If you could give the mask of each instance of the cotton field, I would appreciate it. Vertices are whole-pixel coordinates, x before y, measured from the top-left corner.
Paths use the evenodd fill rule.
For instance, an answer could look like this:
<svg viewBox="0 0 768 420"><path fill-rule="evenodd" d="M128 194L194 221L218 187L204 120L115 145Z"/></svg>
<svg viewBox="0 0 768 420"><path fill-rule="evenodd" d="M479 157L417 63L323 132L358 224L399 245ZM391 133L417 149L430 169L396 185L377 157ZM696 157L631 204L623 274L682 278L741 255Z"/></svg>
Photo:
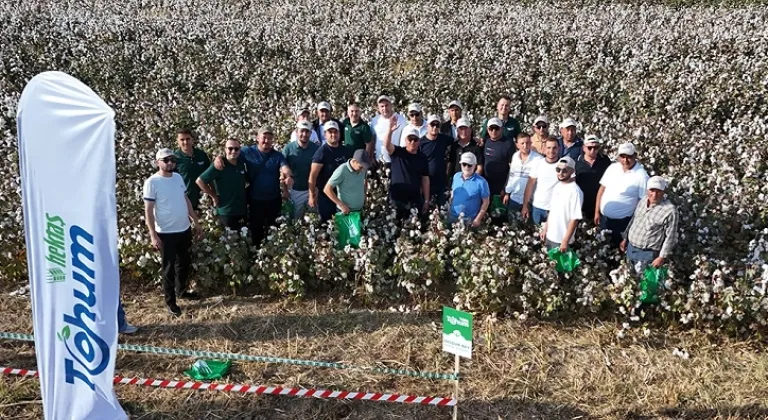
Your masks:
<svg viewBox="0 0 768 420"><path fill-rule="evenodd" d="M514 98L513 111L527 130L541 112L555 122L569 116L579 121L579 135L596 134L606 140L611 157L620 142L633 141L649 174L660 174L671 180L669 195L680 211L680 244L671 260L671 275L655 319L738 332L760 331L768 322L768 215L766 174L768 162L768 9L748 5L742 8L645 6L596 2L525 2L521 4L444 1L371 3L367 2L127 1L20 2L0 0L0 139L0 152L4 157L0 187L0 280L5 283L26 282L15 123L15 105L26 82L42 70L61 70L76 76L105 98L117 113L118 204L121 256L125 277L157 278L158 256L151 252L143 220L142 181L153 172L152 161L157 147L172 147L175 128L188 125L199 133L199 144L211 154L221 139L232 136L253 141L253 129L267 123L276 127L281 144L288 140L297 104L329 101L340 118L349 99L361 101L370 119L377 95L392 95L400 111L411 101L421 102L429 112L443 113L449 101L460 98L476 126L493 114L498 93ZM218 232L209 213L207 238L196 246L198 281L209 287L227 288L254 283L276 294L297 296L332 288L369 300L394 302L408 296L419 302L439 297L475 311L503 313L522 318L611 310L635 322L648 315L638 309L636 282L623 264L614 270L608 261L619 258L592 224L583 223L576 237L583 266L560 282L533 229L518 224L499 229L488 226L473 234L446 229L436 211L425 234L410 224L398 232L385 197L386 185L376 183L366 212L364 245L358 250L334 250L334 234L312 219L277 229L254 261L248 261L243 235Z"/></svg>

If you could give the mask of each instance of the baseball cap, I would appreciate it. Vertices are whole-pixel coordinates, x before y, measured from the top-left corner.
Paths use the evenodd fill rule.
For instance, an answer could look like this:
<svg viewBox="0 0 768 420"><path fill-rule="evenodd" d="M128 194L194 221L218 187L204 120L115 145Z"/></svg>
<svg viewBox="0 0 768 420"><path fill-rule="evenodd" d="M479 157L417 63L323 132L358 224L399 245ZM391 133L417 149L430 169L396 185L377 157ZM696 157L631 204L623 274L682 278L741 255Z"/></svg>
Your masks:
<svg viewBox="0 0 768 420"><path fill-rule="evenodd" d="M463 109L463 107L462 103L458 100L454 100L449 103L448 108L450 108L454 106L460 108L458 109Z"/></svg>
<svg viewBox="0 0 768 420"><path fill-rule="evenodd" d="M420 137L419 130L416 128L411 126L407 126L409 127L404 128L402 134L402 138L406 138L410 136L414 136L418 138Z"/></svg>
<svg viewBox="0 0 768 420"><path fill-rule="evenodd" d="M558 164L562 163L566 164L567 167L573 169L575 168L575 162L571 157L567 156L563 157L558 160Z"/></svg>
<svg viewBox="0 0 768 420"><path fill-rule="evenodd" d="M160 160L170 156L174 156L174 154L172 150L168 148L162 148L157 151L156 156L156 160Z"/></svg>
<svg viewBox="0 0 768 420"><path fill-rule="evenodd" d="M383 101L386 101L391 103L392 101L390 97L385 95L380 95L377 100L377 104Z"/></svg>
<svg viewBox="0 0 768 420"><path fill-rule="evenodd" d="M296 116L297 118L303 114L305 113L309 114L310 113L310 109L307 107L300 107L302 108L298 108L296 112Z"/></svg>
<svg viewBox="0 0 768 420"><path fill-rule="evenodd" d="M330 129L336 129L338 132L339 128L338 124L334 121L330 120L331 121L327 121L323 126L324 131L328 131Z"/></svg>
<svg viewBox="0 0 768 420"><path fill-rule="evenodd" d="M499 118L493 117L495 118L492 118L488 121L487 126L488 127L492 126L503 127L503 124Z"/></svg>
<svg viewBox="0 0 768 420"><path fill-rule="evenodd" d="M468 119L464 118L461 118L457 121L456 126L457 128L466 127L470 127L470 124Z"/></svg>
<svg viewBox="0 0 768 420"><path fill-rule="evenodd" d="M591 134L585 137L584 143L585 145L592 144L598 144L602 143L600 139L595 135L593 134Z"/></svg>
<svg viewBox="0 0 768 420"><path fill-rule="evenodd" d="M422 111L422 107L420 104L416 103L411 103L408 107L407 113L413 112L417 112L421 113Z"/></svg>
<svg viewBox="0 0 768 420"><path fill-rule="evenodd" d="M627 142L620 145L618 149L618 154L621 155L627 155L632 156L636 154L636 150L634 145L631 143Z"/></svg>
<svg viewBox="0 0 768 420"><path fill-rule="evenodd" d="M312 130L312 127L309 121L303 120L298 122L297 121L296 127L297 129L301 129Z"/></svg>
<svg viewBox="0 0 768 420"><path fill-rule="evenodd" d="M269 126L264 126L259 129L258 134L261 135L268 133L269 134L274 134L274 130Z"/></svg>
<svg viewBox="0 0 768 420"><path fill-rule="evenodd" d="M560 128L564 128L571 127L571 126L576 127L577 125L576 121L574 119L570 118L566 118L561 122L559 126Z"/></svg>
<svg viewBox="0 0 768 420"><path fill-rule="evenodd" d="M317 109L320 110L332 110L332 109L331 105L327 102L324 101L319 103Z"/></svg>
<svg viewBox="0 0 768 420"><path fill-rule="evenodd" d="M439 116L435 114L431 114L428 116L427 123L428 124L430 124L435 121L440 122L441 122L441 120Z"/></svg>
<svg viewBox="0 0 768 420"><path fill-rule="evenodd" d="M368 170L371 166L371 162L368 153L363 149L359 149L354 152L354 153L352 158L361 164L365 170Z"/></svg>
<svg viewBox="0 0 768 420"><path fill-rule="evenodd" d="M470 152L466 152L461 155L460 159L460 163L465 163L473 165L477 165L477 159L475 155Z"/></svg>
<svg viewBox="0 0 768 420"><path fill-rule="evenodd" d="M655 189L663 191L665 190L668 184L666 180L663 177L659 176L652 176L647 182L647 189Z"/></svg>
<svg viewBox="0 0 768 420"><path fill-rule="evenodd" d="M548 119L546 115L540 115L534 120L533 125L535 125L541 122L546 124L549 125L549 123Z"/></svg>

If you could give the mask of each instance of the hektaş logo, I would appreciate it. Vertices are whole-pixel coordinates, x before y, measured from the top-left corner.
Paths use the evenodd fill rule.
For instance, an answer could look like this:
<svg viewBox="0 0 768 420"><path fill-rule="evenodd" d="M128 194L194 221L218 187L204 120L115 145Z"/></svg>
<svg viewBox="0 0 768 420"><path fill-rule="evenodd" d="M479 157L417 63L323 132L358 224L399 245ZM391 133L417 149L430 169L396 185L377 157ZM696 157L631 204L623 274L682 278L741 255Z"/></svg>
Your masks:
<svg viewBox="0 0 768 420"><path fill-rule="evenodd" d="M97 305L95 260L94 236L80 226L74 225L69 228L69 236L71 259L71 276L64 276L74 280L71 284L71 289L76 302L73 306L70 314L64 313L63 320L66 325L56 335L64 344L70 357L65 357L65 379L67 383L74 384L76 379L81 381L95 391L95 385L90 378L99 375L107 368L110 358L110 349L107 343L92 329L97 323L97 313L93 311ZM58 218L63 232L64 221ZM72 341L70 346L70 336Z"/></svg>
<svg viewBox="0 0 768 420"><path fill-rule="evenodd" d="M46 212L46 226L44 243L46 243L47 281L50 283L64 282L66 278L66 264L65 223L61 217L56 215L51 215Z"/></svg>

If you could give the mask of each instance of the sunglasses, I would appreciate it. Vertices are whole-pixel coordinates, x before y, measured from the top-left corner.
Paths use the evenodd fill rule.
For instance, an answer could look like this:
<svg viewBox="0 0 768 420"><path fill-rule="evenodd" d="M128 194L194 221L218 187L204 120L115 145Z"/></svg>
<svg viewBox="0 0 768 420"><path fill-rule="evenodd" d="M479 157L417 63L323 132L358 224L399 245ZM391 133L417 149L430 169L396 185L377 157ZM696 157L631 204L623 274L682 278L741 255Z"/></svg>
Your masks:
<svg viewBox="0 0 768 420"><path fill-rule="evenodd" d="M417 138L408 137L406 140L408 142L417 142L420 140Z"/></svg>
<svg viewBox="0 0 768 420"><path fill-rule="evenodd" d="M413 112L408 114L410 115L408 116L413 117L419 116L422 114L418 112Z"/></svg>
<svg viewBox="0 0 768 420"><path fill-rule="evenodd" d="M495 131L500 129L499 127L495 126L490 126L489 128L488 126L488 131Z"/></svg>
<svg viewBox="0 0 768 420"><path fill-rule="evenodd" d="M594 150L599 149L599 146L587 146L585 147L589 150Z"/></svg>
<svg viewBox="0 0 768 420"><path fill-rule="evenodd" d="M235 152L233 151L239 151L240 149L240 147L229 147L225 148L229 151Z"/></svg>
<svg viewBox="0 0 768 420"><path fill-rule="evenodd" d="M462 161L461 166L464 167L470 167L474 166L474 165L467 163L463 163Z"/></svg>
<svg viewBox="0 0 768 420"><path fill-rule="evenodd" d="M174 157L167 157L160 160L163 162L166 163L176 163L176 158Z"/></svg>
<svg viewBox="0 0 768 420"><path fill-rule="evenodd" d="M440 125L440 123L438 122L434 122L429 125L432 127L439 127Z"/></svg>
<svg viewBox="0 0 768 420"><path fill-rule="evenodd" d="M556 167L555 169L556 173L563 173L567 172L569 168L567 167Z"/></svg>
<svg viewBox="0 0 768 420"><path fill-rule="evenodd" d="M548 125L544 124L537 124L535 127L538 129L544 129L548 127Z"/></svg>

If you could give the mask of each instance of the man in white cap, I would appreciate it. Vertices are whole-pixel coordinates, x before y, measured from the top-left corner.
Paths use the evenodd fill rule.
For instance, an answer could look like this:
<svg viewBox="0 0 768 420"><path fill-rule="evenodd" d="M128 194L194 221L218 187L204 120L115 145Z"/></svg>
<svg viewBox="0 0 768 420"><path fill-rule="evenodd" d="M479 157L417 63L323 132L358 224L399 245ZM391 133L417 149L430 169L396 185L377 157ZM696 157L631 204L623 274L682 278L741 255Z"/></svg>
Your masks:
<svg viewBox="0 0 768 420"><path fill-rule="evenodd" d="M415 127L406 127L402 133L404 146L395 146L392 142L391 135L384 137L384 146L386 151L391 157L391 178L389 195L396 209L397 218L401 220L411 215L411 209L416 209L421 215L425 215L428 210L430 195L429 169L427 157L419 149L419 133ZM399 129L396 117L391 117L390 122L390 133L394 133Z"/></svg>
<svg viewBox="0 0 768 420"><path fill-rule="evenodd" d="M354 151L352 158L337 168L325 186L324 192L331 201L335 203L338 210L344 214L348 214L354 212L362 211L366 201L366 177L368 169L371 167L371 159L363 148Z"/></svg>
<svg viewBox="0 0 768 420"><path fill-rule="evenodd" d="M314 133L311 124L307 121L298 121L295 131L299 133L297 141L288 143L282 150L293 176L294 183L290 191L290 198L293 203L294 211L293 218L296 220L303 218L309 199L309 176L314 155L320 146L310 140L311 133Z"/></svg>
<svg viewBox="0 0 768 420"><path fill-rule="evenodd" d="M532 149L538 153L543 155L546 141L549 136L549 121L546 115L539 115L534 119L533 126L533 135L531 138L532 145Z"/></svg>
<svg viewBox="0 0 768 420"><path fill-rule="evenodd" d="M462 118L463 107L462 103L458 100L454 100L449 103L447 111L448 115L448 119L442 123L440 131L443 134L450 136L455 140L458 139L458 129L457 125L458 121Z"/></svg>
<svg viewBox="0 0 768 420"><path fill-rule="evenodd" d="M418 130L420 138L426 135L427 131L427 124L423 116L422 110L422 106L417 103L412 103L408 106L407 111L408 123L405 128L412 127Z"/></svg>
<svg viewBox="0 0 768 420"><path fill-rule="evenodd" d="M495 118L501 122L502 126L502 130L501 135L513 143L515 142L517 136L521 131L519 122L510 114L512 101L511 97L507 95L501 95L497 103L496 114ZM491 134L487 131L488 124L493 118L484 121L481 129L480 136L484 142L488 140Z"/></svg>
<svg viewBox="0 0 768 420"><path fill-rule="evenodd" d="M324 127L327 122L332 121L336 123L339 127L343 127L342 126L341 122L331 117L332 112L332 108L329 102L323 101L318 104L316 113L317 119L313 123L313 130L317 135L320 140L321 144L327 141L325 137L325 131Z"/></svg>
<svg viewBox="0 0 768 420"><path fill-rule="evenodd" d="M462 171L462 167L460 161L460 157L465 153L469 152L475 155L476 159L476 170L478 174L482 175L483 159L483 148L472 135L473 132L468 119L464 118L460 118L456 123L458 138L452 144L449 153L449 164L447 170L448 179L452 179L455 174Z"/></svg>
<svg viewBox="0 0 768 420"><path fill-rule="evenodd" d="M510 220L518 213L522 210L526 187L531 170L538 160L544 157L531 148L531 136L526 133L518 134L516 146L518 151L513 155L510 167L509 175L503 197L503 202L507 207Z"/></svg>
<svg viewBox="0 0 768 420"><path fill-rule="evenodd" d="M556 167L560 157L559 150L559 141L554 137L550 135L545 144L545 148L544 159L539 159L532 165L525 191L524 199L521 213L524 220L531 216L534 224L540 224L546 222L550 207L554 188L558 182Z"/></svg>
<svg viewBox="0 0 768 420"><path fill-rule="evenodd" d="M666 180L658 175L649 179L647 183L647 198L639 202L632 218L627 228L623 233L623 240L620 245L621 250L626 252L628 261L637 274L641 276L649 264L656 268L662 267L666 262L677 244L678 238L677 228L679 217L676 207L666 198L664 193L668 184Z"/></svg>
<svg viewBox="0 0 768 420"><path fill-rule="evenodd" d="M479 227L487 212L491 196L488 184L486 180L476 172L477 158L473 153L467 152L460 156L461 171L453 176L451 190L449 220L450 223L454 223L460 219L474 227Z"/></svg>
<svg viewBox="0 0 768 420"><path fill-rule="evenodd" d="M430 187L431 198L438 207L442 207L447 201L447 164L450 147L454 143L453 138L448 135L440 133L441 121L439 117L435 114L431 114L427 120L427 133L420 138L419 146L419 150L427 157L429 169Z"/></svg>
<svg viewBox="0 0 768 420"><path fill-rule="evenodd" d="M594 223L604 229L611 230L611 244L617 248L622 240L622 235L630 221L639 201L646 195L646 184L649 177L642 165L637 160L636 149L632 143L622 143L618 150L619 157L618 161L610 165L602 177L596 200Z"/></svg>
<svg viewBox="0 0 768 420"><path fill-rule="evenodd" d="M296 119L297 123L299 122L306 121L310 128L310 134L309 141L318 145L320 145L320 140L316 132L312 128L312 123L309 118L310 116L310 111L309 107L301 107L296 114ZM299 132L298 128L291 132L290 139L291 142L294 142L298 140Z"/></svg>
<svg viewBox="0 0 768 420"><path fill-rule="evenodd" d="M597 196L600 186L600 181L605 172L612 162L607 156L600 151L601 145L601 140L595 135L591 134L586 137L582 148L582 152L576 161L576 183L580 187L584 194L584 202L582 210L582 214L585 220L593 221Z"/></svg>
<svg viewBox="0 0 768 420"><path fill-rule="evenodd" d="M156 163L159 170L146 180L143 187L143 197L145 205L145 220L150 236L152 246L161 253L162 280L165 302L170 313L175 316L181 316L181 311L176 302L177 297L184 299L199 299L199 295L186 289L191 263L190 249L192 242L191 226L194 228L198 239L202 238L202 232L197 215L186 193L186 186L181 176L174 172L177 160L172 150L165 148L156 152Z"/></svg>
<svg viewBox="0 0 768 420"><path fill-rule="evenodd" d="M576 161L581 153L583 144L582 140L577 137L577 124L575 120L571 118L566 118L559 125L561 135L559 139L560 143L560 150L561 156L569 156L572 160Z"/></svg>
<svg viewBox="0 0 768 420"><path fill-rule="evenodd" d="M575 168L575 161L568 156L559 159L555 169L558 181L553 191L549 214L546 221L542 226L541 237L545 241L547 250L557 248L561 252L566 252L570 244L574 243L574 236L578 223L582 218L581 210L583 199L583 194L580 188L576 185L574 176Z"/></svg>
<svg viewBox="0 0 768 420"><path fill-rule="evenodd" d="M341 142L340 126L334 121L326 121L324 128L324 134L326 141L315 153L313 157L309 178L308 186L309 190L309 205L317 208L323 222L330 220L336 212L336 204L325 194L324 189L326 184L337 168L345 163L352 155L351 149L344 146Z"/></svg>
<svg viewBox="0 0 768 420"><path fill-rule="evenodd" d="M403 129L407 123L406 119L403 115L394 113L393 108L392 99L385 95L380 95L377 100L377 104L378 114L372 118L370 125L373 130L375 144L374 147L376 161L381 162L389 166L391 159L383 142L387 136L391 136L391 141L393 145L397 146L401 144L401 134ZM390 132L390 121L392 117L396 117L396 126L397 128L394 132Z"/></svg>
<svg viewBox="0 0 768 420"><path fill-rule="evenodd" d="M504 124L499 118L491 118L487 123L488 138L483 144L484 158L483 175L488 182L492 196L496 195L500 196L503 194L508 177L511 159L516 151L516 147L513 139L511 140L503 136Z"/></svg>

